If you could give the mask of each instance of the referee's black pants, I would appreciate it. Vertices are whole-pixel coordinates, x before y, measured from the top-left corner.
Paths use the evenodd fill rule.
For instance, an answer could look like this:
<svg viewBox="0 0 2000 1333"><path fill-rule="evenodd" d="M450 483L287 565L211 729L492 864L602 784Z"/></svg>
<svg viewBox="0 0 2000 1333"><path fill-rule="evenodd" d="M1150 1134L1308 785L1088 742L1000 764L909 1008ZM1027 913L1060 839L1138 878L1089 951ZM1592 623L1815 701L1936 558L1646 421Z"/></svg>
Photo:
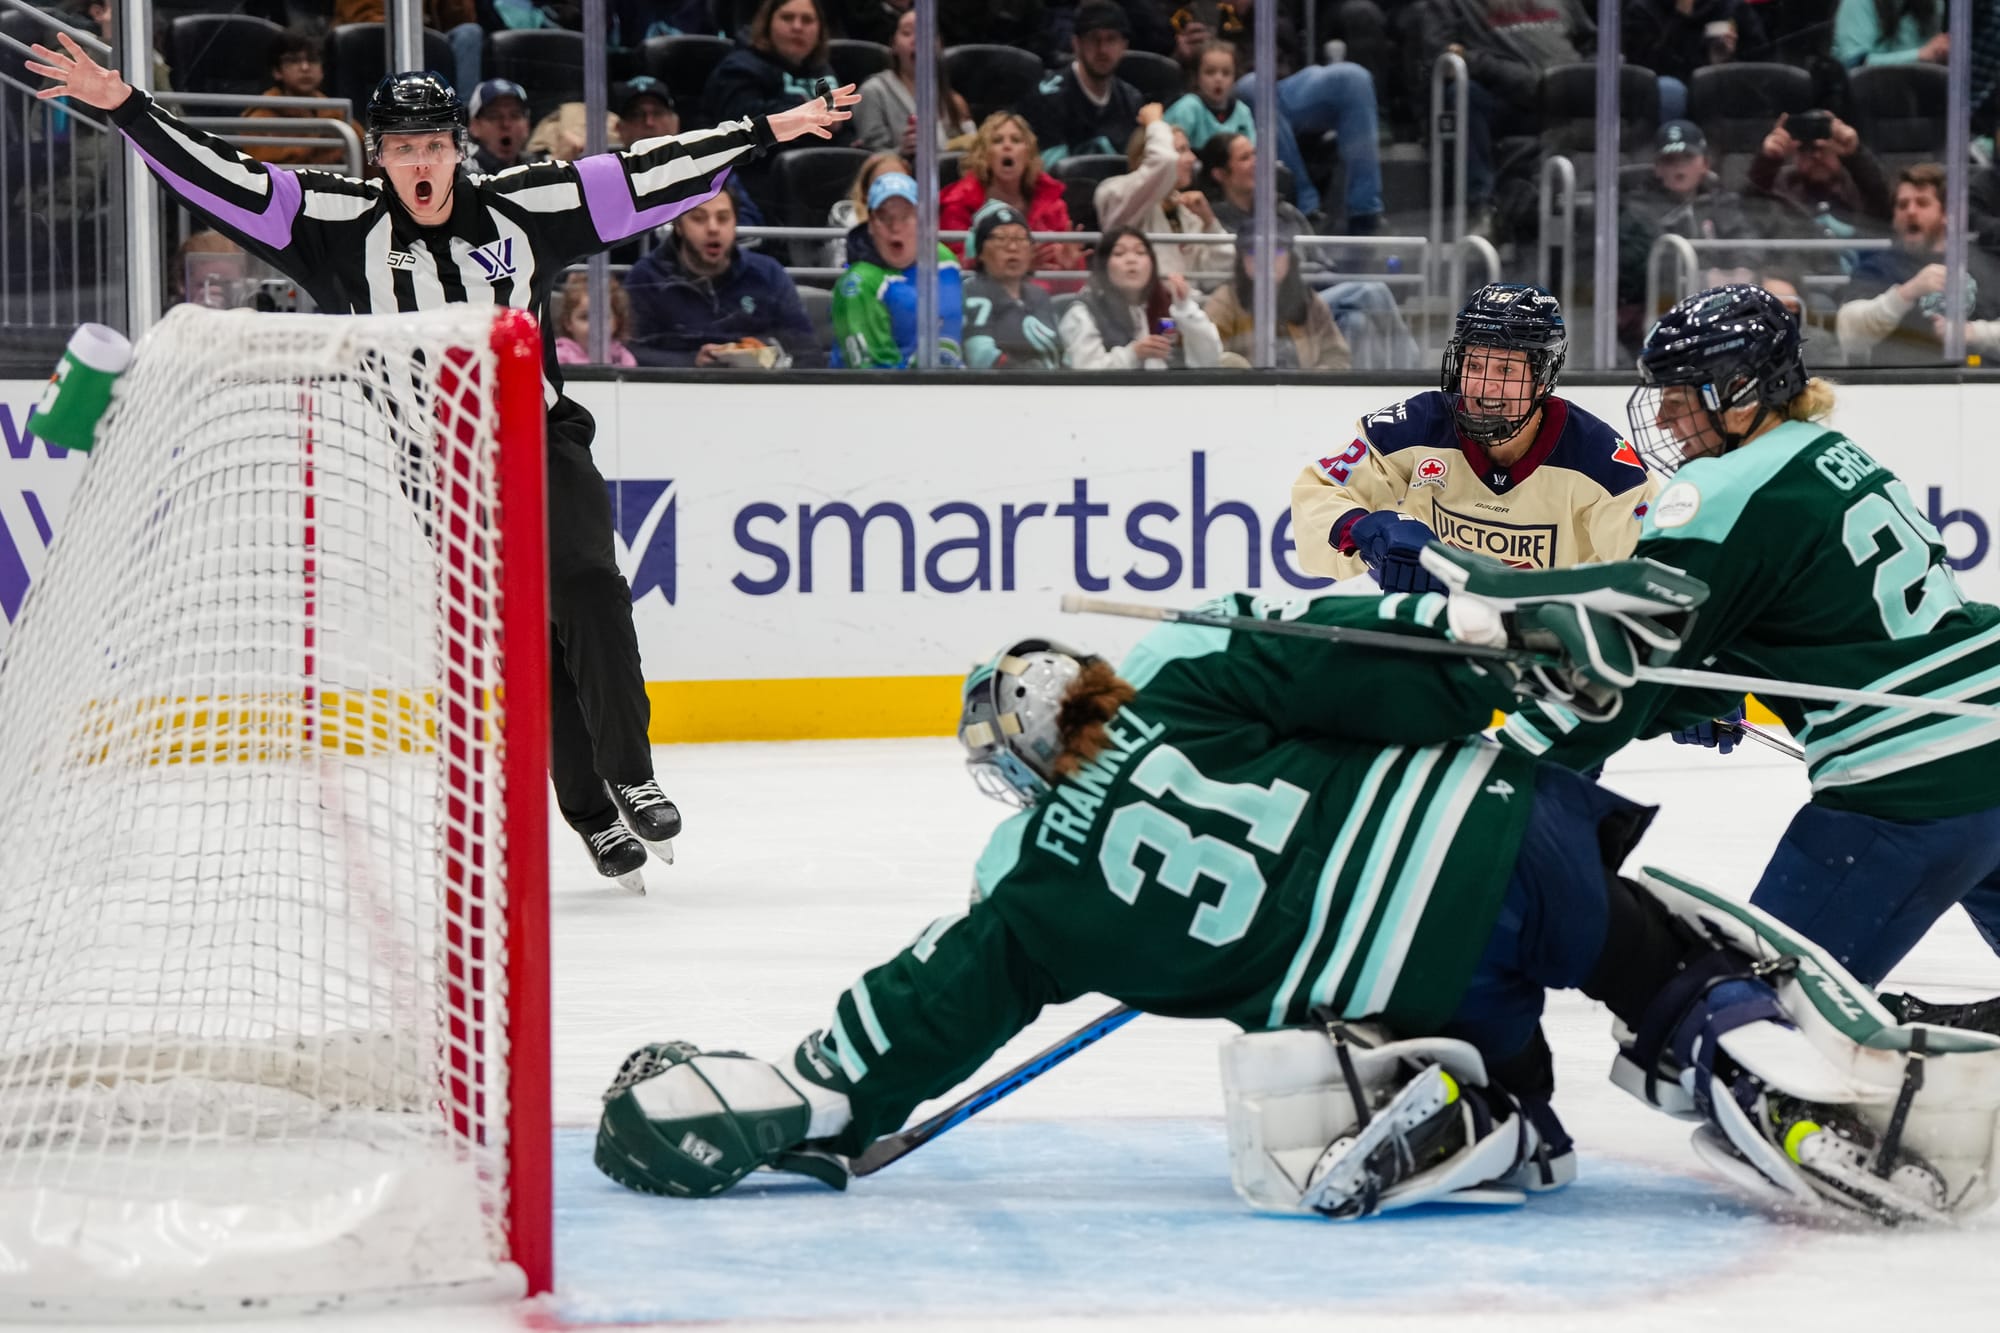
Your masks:
<svg viewBox="0 0 2000 1333"><path fill-rule="evenodd" d="M607 487L590 454L595 422L584 408L564 399L551 411L547 443L547 494L552 650L550 689L552 716L551 772L559 808L569 825L585 834L608 828L618 817L604 786L606 781L629 785L653 778L649 733L650 710L634 627L629 586L617 567L612 512Z"/></svg>

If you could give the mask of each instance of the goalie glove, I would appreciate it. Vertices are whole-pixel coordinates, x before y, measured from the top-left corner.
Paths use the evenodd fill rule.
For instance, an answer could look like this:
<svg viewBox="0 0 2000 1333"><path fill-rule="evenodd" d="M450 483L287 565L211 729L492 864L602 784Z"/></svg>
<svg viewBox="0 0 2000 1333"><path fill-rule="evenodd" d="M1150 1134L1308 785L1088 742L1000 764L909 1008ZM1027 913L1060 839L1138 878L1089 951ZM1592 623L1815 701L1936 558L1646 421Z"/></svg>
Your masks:
<svg viewBox="0 0 2000 1333"><path fill-rule="evenodd" d="M1689 613L1708 595L1705 583L1650 560L1633 560L1554 571L1518 571L1491 559L1434 543L1424 551L1423 563L1451 592L1447 613L1452 636L1459 641L1517 648L1552 660L1519 665L1518 692L1566 706L1584 721L1603 722L1615 718L1622 704L1622 691L1637 683L1639 666L1663 662L1678 650Z"/></svg>
<svg viewBox="0 0 2000 1333"><path fill-rule="evenodd" d="M770 1063L735 1052L704 1052L684 1041L644 1046L626 1059L604 1096L594 1156L596 1166L612 1180L642 1193L701 1199L723 1193L758 1168L801 1174L842 1190L851 1175L846 1161L813 1141L845 1124L848 1103L843 1090L807 1077L789 1077Z"/></svg>

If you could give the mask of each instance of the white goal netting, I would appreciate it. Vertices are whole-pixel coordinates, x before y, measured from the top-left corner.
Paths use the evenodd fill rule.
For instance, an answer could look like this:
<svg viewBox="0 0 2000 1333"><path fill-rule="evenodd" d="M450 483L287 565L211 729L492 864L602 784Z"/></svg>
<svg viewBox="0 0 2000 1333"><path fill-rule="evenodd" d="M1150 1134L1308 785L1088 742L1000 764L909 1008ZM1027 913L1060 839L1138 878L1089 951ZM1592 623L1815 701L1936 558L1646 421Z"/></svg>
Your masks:
<svg viewBox="0 0 2000 1333"><path fill-rule="evenodd" d="M315 1307L364 1297L518 1287L509 1226L509 1010L498 420L491 311L358 319L218 313L181 306L144 340L103 424L85 476L0 662L0 1310L102 1314Z"/></svg>

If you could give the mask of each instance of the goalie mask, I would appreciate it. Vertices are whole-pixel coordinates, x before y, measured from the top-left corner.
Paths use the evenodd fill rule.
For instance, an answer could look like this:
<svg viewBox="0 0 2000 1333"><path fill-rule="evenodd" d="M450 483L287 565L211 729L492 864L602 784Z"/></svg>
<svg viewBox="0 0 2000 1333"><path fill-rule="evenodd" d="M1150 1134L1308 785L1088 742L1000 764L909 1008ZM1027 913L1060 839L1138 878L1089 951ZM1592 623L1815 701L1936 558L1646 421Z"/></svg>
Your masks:
<svg viewBox="0 0 2000 1333"><path fill-rule="evenodd" d="M1758 286L1731 284L1694 294L1672 307L1649 332L1637 363L1641 384L1627 402L1631 437L1652 468L1669 474L1695 458L1723 454L1738 446L1775 411L1780 413L1805 389L1807 381L1798 322L1776 297ZM1731 409L1756 404L1757 414L1743 431L1730 432L1723 421Z"/></svg>
<svg viewBox="0 0 2000 1333"><path fill-rule="evenodd" d="M982 794L1025 808L1050 790L1055 779L1054 764L1063 749L1058 725L1066 695L1087 665L1099 659L1047 639L1022 640L971 672L965 680L958 737L966 752L968 769Z"/></svg>
<svg viewBox="0 0 2000 1333"><path fill-rule="evenodd" d="M1558 300L1543 289L1529 285L1500 283L1480 288L1460 311L1442 363L1440 389L1451 398L1454 416L1462 433L1484 446L1493 447L1518 433L1545 404L1566 357L1566 329Z"/></svg>

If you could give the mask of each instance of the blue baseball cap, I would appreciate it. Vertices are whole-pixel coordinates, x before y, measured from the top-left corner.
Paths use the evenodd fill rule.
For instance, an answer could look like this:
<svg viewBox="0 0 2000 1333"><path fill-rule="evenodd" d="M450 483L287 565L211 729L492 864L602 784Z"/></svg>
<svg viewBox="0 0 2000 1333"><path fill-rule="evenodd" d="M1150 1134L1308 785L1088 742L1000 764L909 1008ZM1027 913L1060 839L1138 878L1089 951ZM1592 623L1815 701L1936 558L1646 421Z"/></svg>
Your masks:
<svg viewBox="0 0 2000 1333"><path fill-rule="evenodd" d="M914 208L918 202L917 184L911 176L896 171L880 175L871 185L867 197L867 206L872 213L893 197L907 200Z"/></svg>
<svg viewBox="0 0 2000 1333"><path fill-rule="evenodd" d="M494 102L504 97L513 97L521 102L524 110L528 107L528 99L525 90L518 83L505 79L491 79L478 84L468 102L468 116L476 118Z"/></svg>

